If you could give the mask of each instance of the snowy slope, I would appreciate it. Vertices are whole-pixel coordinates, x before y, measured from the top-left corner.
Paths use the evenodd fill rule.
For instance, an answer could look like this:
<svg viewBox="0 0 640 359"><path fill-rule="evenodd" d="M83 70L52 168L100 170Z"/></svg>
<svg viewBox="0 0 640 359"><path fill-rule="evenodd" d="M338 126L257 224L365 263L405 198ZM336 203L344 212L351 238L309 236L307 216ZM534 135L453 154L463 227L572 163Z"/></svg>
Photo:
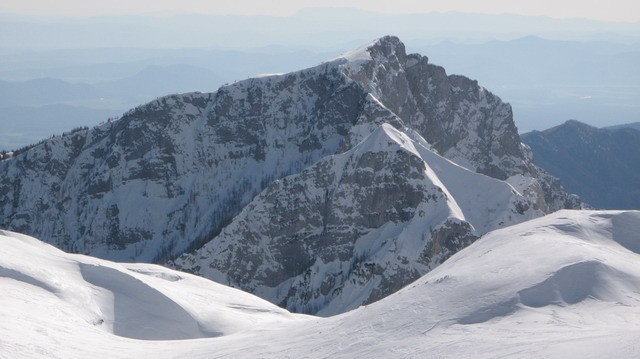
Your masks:
<svg viewBox="0 0 640 359"><path fill-rule="evenodd" d="M542 215L527 198L519 194L508 183L463 168L434 153L423 138L408 129L399 130L388 124L382 124L351 150L322 160L298 174L283 178L271 185L251 202L216 238L194 253L183 255L174 262L175 267L248 291L292 311L326 316L344 312L380 299L392 293L426 273L488 231L528 220Z"/></svg>
<svg viewBox="0 0 640 359"><path fill-rule="evenodd" d="M640 332L640 212L602 211L562 211L488 234L406 288L374 304L337 316L326 318L292 315L248 295L189 275L147 265L121 265L82 256L65 254L30 238L6 232L0 238L1 295L0 300L0 358L73 358L96 357L214 358L231 357L299 358L410 357L511 358L631 358L640 356L637 340ZM112 335L110 329L95 322L99 308L104 313L114 304L107 292L137 296L125 283L141 283L157 290L155 295L168 298L216 337L184 340L141 340ZM110 290L100 286L102 280L114 278L115 271L130 279L115 282ZM155 324L157 330L167 329L167 320L148 316L142 319ZM86 280L82 265L97 267L96 275ZM175 320L168 324L181 328L189 321ZM176 339L185 332L175 329ZM173 311L154 312L160 316Z"/></svg>
<svg viewBox="0 0 640 359"><path fill-rule="evenodd" d="M94 332L112 333L122 337L150 340L203 338L224 335L277 322L285 318L296 318L283 310L248 294L189 274L172 271L160 266L147 264L118 264L86 256L67 254L33 238L11 232L0 231L0 281L4 300L11 301L26 293L34 295L23 305L39 303L50 308L55 318L84 326ZM33 316L28 309L19 313L24 316ZM4 302L2 311L11 310L11 306ZM53 318L44 315L40 320L44 323ZM10 314L3 312L3 318Z"/></svg>

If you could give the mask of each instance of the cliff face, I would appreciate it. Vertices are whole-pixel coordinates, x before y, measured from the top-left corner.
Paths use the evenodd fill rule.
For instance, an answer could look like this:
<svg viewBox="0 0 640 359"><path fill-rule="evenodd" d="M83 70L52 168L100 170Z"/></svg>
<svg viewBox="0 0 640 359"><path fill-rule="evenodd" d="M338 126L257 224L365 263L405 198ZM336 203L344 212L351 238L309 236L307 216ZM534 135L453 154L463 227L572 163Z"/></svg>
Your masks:
<svg viewBox="0 0 640 359"><path fill-rule="evenodd" d="M300 173L275 182L253 200L216 238L194 253L184 255L177 259L174 266L251 292L293 311L327 315L336 314L380 299L398 290L430 270L489 230L521 222L539 216L542 212L534 209L531 201L516 192L506 183L462 168L429 150L425 141L414 133L413 137L385 123L349 151L323 159Z"/></svg>
<svg viewBox="0 0 640 359"><path fill-rule="evenodd" d="M47 140L0 163L0 227L34 235L63 249L121 261L163 262L184 255L174 265L243 287L292 309L310 312L323 311L332 300L337 308L348 308L380 298L429 269L489 229L515 223L574 203L552 178L534 167L518 137L509 105L467 78L447 75L441 67L429 64L426 57L405 53L404 46L396 37L383 37L366 46L312 68L282 75L254 78L228 85L211 94L194 93L165 97L132 110L116 121ZM466 192L459 199L452 188L472 189L484 180L499 184L500 202L493 207L483 204L480 211L465 211L465 203L481 203ZM397 255L392 262L374 250L363 252L367 236L394 246L412 248L410 254ZM463 177L439 174L433 158L442 167L458 168L446 158L468 169ZM345 298L349 282L358 288L359 298ZM333 263L329 282L318 281L328 270L319 263ZM290 244L265 252L271 241ZM240 228L239 221L253 222L258 227ZM394 150L380 151L387 141ZM277 202L277 209L258 210ZM234 247L232 256L221 251ZM354 279L349 272L365 273ZM314 240L296 241L311 236Z"/></svg>
<svg viewBox="0 0 640 359"><path fill-rule="evenodd" d="M418 131L440 154L468 168L495 178L505 179L514 174L531 174L530 164L525 159L514 123L510 106L472 80L458 75L448 76L443 68L428 63L428 58L417 54L406 54L404 45L395 37L385 37L359 50L344 55L345 63L342 67L346 75L353 79L404 121L406 125Z"/></svg>

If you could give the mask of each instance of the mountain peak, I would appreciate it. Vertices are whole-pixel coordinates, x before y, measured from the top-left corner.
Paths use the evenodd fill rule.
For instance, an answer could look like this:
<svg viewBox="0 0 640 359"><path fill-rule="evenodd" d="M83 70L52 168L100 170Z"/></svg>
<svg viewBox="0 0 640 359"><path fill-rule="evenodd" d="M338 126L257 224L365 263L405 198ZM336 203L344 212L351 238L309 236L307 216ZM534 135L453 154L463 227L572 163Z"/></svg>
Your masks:
<svg viewBox="0 0 640 359"><path fill-rule="evenodd" d="M377 39L371 44L370 49L375 50L392 50L397 51L399 50L404 51L405 46L399 38L395 36L391 35L387 35Z"/></svg>
<svg viewBox="0 0 640 359"><path fill-rule="evenodd" d="M350 62L371 61L369 60L379 59L382 57L387 58L393 55L404 58L406 54L405 46L397 36L386 35L364 45L354 50L349 51L341 55L338 59L345 59Z"/></svg>
<svg viewBox="0 0 640 359"><path fill-rule="evenodd" d="M573 133L577 132L582 133L595 133L599 130L597 128L587 124L574 119L570 119L562 124L549 129L542 132L549 133L563 133L569 131Z"/></svg>
<svg viewBox="0 0 640 359"><path fill-rule="evenodd" d="M574 119L569 119L571 120L567 120L563 125L568 126L580 127L585 128L592 128L594 127L587 124Z"/></svg>

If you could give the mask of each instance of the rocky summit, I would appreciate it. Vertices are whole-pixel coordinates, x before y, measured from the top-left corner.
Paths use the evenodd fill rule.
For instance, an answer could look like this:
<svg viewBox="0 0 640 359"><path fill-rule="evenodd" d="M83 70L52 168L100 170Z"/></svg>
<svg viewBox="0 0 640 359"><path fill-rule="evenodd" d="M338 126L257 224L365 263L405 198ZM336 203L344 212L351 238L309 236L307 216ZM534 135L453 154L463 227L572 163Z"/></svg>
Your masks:
<svg viewBox="0 0 640 359"><path fill-rule="evenodd" d="M529 219L558 209L580 207L579 199L564 193L557 180L532 164L529 149L520 142L510 106L469 78L448 74L422 55L408 54L398 38L388 36L314 67L287 74L252 78L221 87L217 92L167 96L129 111L116 121L50 138L20 151L0 163L0 227L33 235L66 250L121 261L169 262L175 266L247 290L294 311L330 315L380 299L427 272L487 231Z"/></svg>

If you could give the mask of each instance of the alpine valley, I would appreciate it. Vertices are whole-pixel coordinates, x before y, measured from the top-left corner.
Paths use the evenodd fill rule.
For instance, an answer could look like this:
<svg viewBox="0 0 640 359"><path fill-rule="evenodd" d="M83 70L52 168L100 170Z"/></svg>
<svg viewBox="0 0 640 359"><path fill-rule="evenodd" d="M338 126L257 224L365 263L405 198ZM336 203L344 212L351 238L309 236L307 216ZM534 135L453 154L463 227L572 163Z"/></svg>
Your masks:
<svg viewBox="0 0 640 359"><path fill-rule="evenodd" d="M15 152L12 157L0 162L0 228L35 236L65 251L119 261L166 264L253 293L290 311L326 316L341 313L384 298L426 274L485 233L539 217L562 208L581 208L580 199L564 192L557 180L532 164L529 149L520 142L510 106L471 79L447 73L419 54L408 54L398 38L387 36L317 66L287 74L265 75L223 86L216 93L190 93L164 97L131 110L120 118L90 129L78 129Z"/></svg>

